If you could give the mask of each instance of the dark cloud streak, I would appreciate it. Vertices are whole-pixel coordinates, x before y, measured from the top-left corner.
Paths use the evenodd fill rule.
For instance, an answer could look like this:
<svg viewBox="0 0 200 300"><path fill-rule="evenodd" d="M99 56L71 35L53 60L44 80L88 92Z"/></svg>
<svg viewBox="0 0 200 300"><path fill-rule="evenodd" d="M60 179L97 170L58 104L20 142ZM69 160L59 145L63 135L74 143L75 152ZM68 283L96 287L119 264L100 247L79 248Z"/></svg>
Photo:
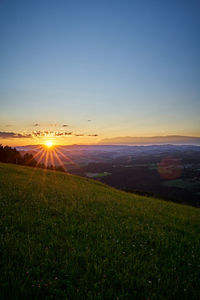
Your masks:
<svg viewBox="0 0 200 300"><path fill-rule="evenodd" d="M84 134L80 134L71 132L57 131L51 131L43 130L45 131L38 130L37 131L33 131L30 133L25 133L7 132L0 132L0 138L4 139L21 138L26 138L43 137L60 137L71 136L80 137L85 136ZM90 134L86 136L92 137L96 137L99 135L97 134Z"/></svg>
<svg viewBox="0 0 200 300"><path fill-rule="evenodd" d="M12 132L0 132L0 138L6 139L13 138L32 138L32 134L24 134Z"/></svg>

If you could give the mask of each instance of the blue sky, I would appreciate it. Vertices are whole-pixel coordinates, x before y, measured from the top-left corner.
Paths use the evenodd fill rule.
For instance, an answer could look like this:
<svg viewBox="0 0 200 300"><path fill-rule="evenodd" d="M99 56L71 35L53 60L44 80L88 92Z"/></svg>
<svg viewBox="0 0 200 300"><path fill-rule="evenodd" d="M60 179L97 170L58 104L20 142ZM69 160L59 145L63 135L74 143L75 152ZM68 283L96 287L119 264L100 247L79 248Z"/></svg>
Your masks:
<svg viewBox="0 0 200 300"><path fill-rule="evenodd" d="M15 1L3 0L0 4L0 36L1 40L0 55L0 103L1 107L0 116L0 131L27 132L34 130L33 124L37 123L40 131L49 129L56 123L54 130L62 131L62 124L69 124L69 130L87 135L80 138L71 137L59 138L62 143L78 142L95 142L100 138L119 136L143 136L175 134L200 136L200 56L200 40L199 36L200 20L200 6L199 1L96 1L26 1ZM88 137L88 135L98 133L98 137Z"/></svg>

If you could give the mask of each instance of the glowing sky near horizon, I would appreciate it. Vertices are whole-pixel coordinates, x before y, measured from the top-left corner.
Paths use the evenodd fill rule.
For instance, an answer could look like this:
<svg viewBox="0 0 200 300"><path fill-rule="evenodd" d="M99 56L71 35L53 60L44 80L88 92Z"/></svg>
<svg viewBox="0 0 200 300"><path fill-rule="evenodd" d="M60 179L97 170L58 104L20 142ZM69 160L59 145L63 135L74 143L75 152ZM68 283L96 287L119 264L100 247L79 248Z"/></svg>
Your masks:
<svg viewBox="0 0 200 300"><path fill-rule="evenodd" d="M5 0L0 2L0 37L1 41L0 54L0 132L2 132L0 143L13 145L36 144L45 139L43 136L32 136L34 131L51 131L59 133L53 138L57 144L84 143L95 143L104 138L120 136L146 136L175 134L180 135L200 136L200 33L200 1L138 1L110 1L67 1L62 0L56 1L47 0L23 1ZM31 134L32 138L5 136L7 132L25 135ZM73 132L73 135L58 135L63 132Z"/></svg>

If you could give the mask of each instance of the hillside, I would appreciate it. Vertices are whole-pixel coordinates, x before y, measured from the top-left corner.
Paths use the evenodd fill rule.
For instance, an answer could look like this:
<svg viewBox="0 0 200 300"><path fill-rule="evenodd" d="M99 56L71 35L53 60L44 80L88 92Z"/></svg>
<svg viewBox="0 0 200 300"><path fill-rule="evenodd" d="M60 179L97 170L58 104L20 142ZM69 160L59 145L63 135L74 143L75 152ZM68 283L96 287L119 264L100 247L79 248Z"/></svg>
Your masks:
<svg viewBox="0 0 200 300"><path fill-rule="evenodd" d="M1 238L0 253L1 261L0 280L1 284L0 291L1 299L173 299L199 299L200 258L199 254L200 244L200 213L199 209L131 194L116 190L95 181L57 172L5 164L0 164L0 226Z"/></svg>

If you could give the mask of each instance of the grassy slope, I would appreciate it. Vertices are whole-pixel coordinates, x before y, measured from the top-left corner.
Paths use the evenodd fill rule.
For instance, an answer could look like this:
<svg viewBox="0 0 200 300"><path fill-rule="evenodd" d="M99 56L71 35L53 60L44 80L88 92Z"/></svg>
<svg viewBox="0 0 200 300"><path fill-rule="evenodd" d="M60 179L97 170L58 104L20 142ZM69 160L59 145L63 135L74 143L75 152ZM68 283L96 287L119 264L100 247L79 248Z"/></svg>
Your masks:
<svg viewBox="0 0 200 300"><path fill-rule="evenodd" d="M95 181L52 171L48 171L5 164L0 164L0 205L1 219L0 223L1 245L0 296L7 299L189 299L198 299L200 259L199 255L200 237L199 233L200 217L200 211L194 208L166 202L118 191Z"/></svg>

